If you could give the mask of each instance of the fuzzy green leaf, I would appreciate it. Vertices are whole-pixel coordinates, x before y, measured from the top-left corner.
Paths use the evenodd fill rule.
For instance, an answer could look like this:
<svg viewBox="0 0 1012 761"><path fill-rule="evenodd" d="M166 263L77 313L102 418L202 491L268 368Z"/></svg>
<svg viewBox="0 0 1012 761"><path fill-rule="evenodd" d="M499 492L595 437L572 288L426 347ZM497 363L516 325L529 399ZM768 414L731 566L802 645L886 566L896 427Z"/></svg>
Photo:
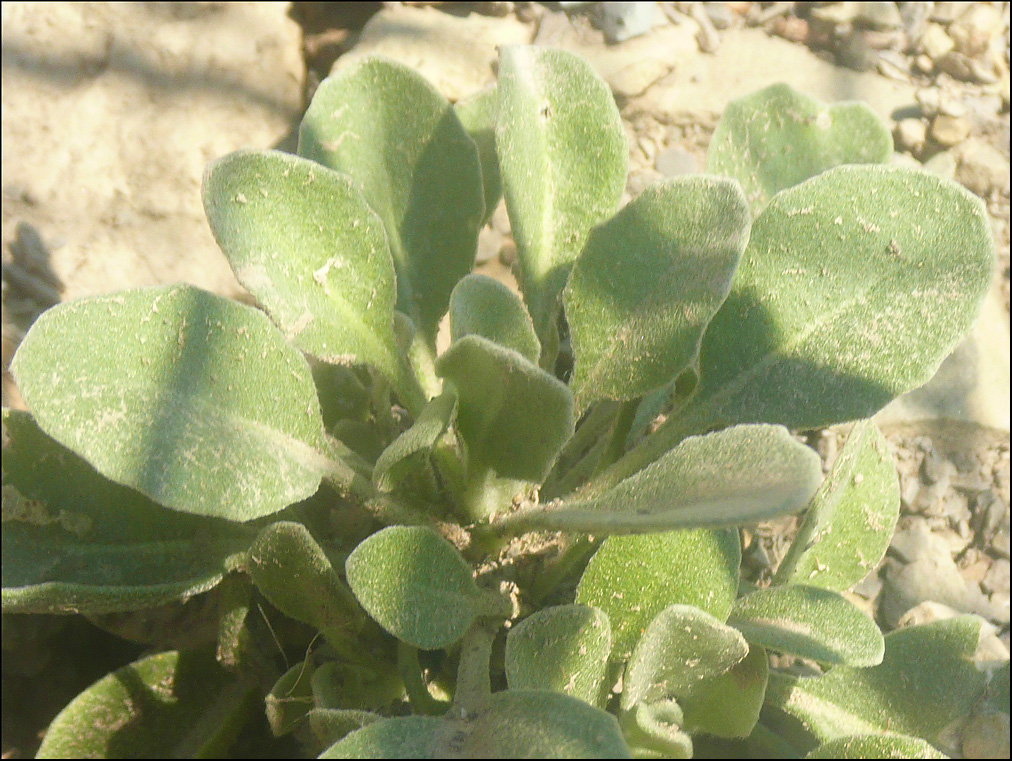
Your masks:
<svg viewBox="0 0 1012 761"><path fill-rule="evenodd" d="M628 758L629 754L614 717L579 700L553 692L509 690L494 694L478 712L463 719L414 716L382 720L350 734L321 754L320 758L410 758L439 759L451 757L478 758Z"/></svg>
<svg viewBox="0 0 1012 761"><path fill-rule="evenodd" d="M845 664L856 667L874 666L882 662L884 647L882 635L874 621L838 593L817 587L789 585L758 590L736 600L728 622L738 628L749 641L777 651L829 664Z"/></svg>
<svg viewBox="0 0 1012 761"><path fill-rule="evenodd" d="M652 184L610 220L594 229L580 258L576 262L563 295L576 361L571 385L580 409L601 398L631 400L673 380L696 359L703 331L728 294L732 276L748 240L751 217L739 184L726 178L688 177Z"/></svg>
<svg viewBox="0 0 1012 761"><path fill-rule="evenodd" d="M680 699L684 714L684 727L691 732L704 732L711 735L728 738L744 738L749 736L758 721L764 698L769 675L768 658L764 648L751 644L747 656L732 668L721 675L701 680L692 687L688 695Z"/></svg>
<svg viewBox="0 0 1012 761"><path fill-rule="evenodd" d="M410 474L420 459L425 459L450 425L458 401L456 395L452 390L448 390L429 402L411 428L404 432L384 450L377 461L373 473L373 481L381 491L391 491Z"/></svg>
<svg viewBox="0 0 1012 761"><path fill-rule="evenodd" d="M840 164L883 164L890 160L893 148L891 135L877 115L863 102L847 102L830 105L800 93L784 84L777 84L730 102L714 132L708 152L706 172L733 177L740 182L755 213L761 211L776 193Z"/></svg>
<svg viewBox="0 0 1012 761"><path fill-rule="evenodd" d="M815 492L823 475L817 453L794 440L787 430L779 426L745 425L686 439L659 460L599 496L586 500L558 501L512 513L506 520L518 526L593 533L637 533L687 527L734 525L768 519L804 508Z"/></svg>
<svg viewBox="0 0 1012 761"><path fill-rule="evenodd" d="M729 296L706 331L700 354L701 378L694 394L675 419L655 433L655 449L670 447L670 439L720 426L752 422L780 423L791 428L812 428L871 416L893 398L926 382L973 322L991 279L994 255L986 213L981 201L959 186L923 172L888 166L847 166L834 168L777 195L753 224L751 238Z"/></svg>
<svg viewBox="0 0 1012 761"><path fill-rule="evenodd" d="M421 649L437 649L451 645L462 637L475 617L481 612L481 593L474 581L471 569L453 546L429 528L393 526L374 534L358 545L348 558L345 569L349 585L362 606L383 628L401 640Z"/></svg>
<svg viewBox="0 0 1012 761"><path fill-rule="evenodd" d="M107 480L79 457L44 434L27 413L4 409L3 414L3 611L28 613L85 612L95 614L148 608L210 590L220 582L227 571L237 566L253 534L232 522L171 511L137 492Z"/></svg>
<svg viewBox="0 0 1012 761"><path fill-rule="evenodd" d="M484 220L484 194L478 150L454 112L450 103L417 72L390 60L369 57L328 77L318 89L300 127L299 154L350 176L384 224L397 273L397 309L407 314L434 346L438 322L446 310L451 291L457 281L472 270L477 244L478 231Z"/></svg>
<svg viewBox="0 0 1012 761"><path fill-rule="evenodd" d="M823 742L852 735L867 734L902 733L933 741L953 722L966 717L985 689L986 675L975 668L971 659L978 643L980 619L966 616L900 629L885 636L885 653L881 664L870 668L838 666L819 678L798 678L772 673L767 694L767 703L802 721L815 736Z"/></svg>
<svg viewBox="0 0 1012 761"><path fill-rule="evenodd" d="M620 721L626 740L634 750L634 756L641 758L663 758L686 759L693 757L693 744L691 736L682 730L684 718L682 710L678 703L672 700L664 700L652 703L637 703L630 711L623 713Z"/></svg>
<svg viewBox="0 0 1012 761"><path fill-rule="evenodd" d="M496 152L495 131L498 96L496 89L492 86L457 101L454 105L455 113L477 147L480 161L484 192L485 210L484 223L491 218L502 196L502 184Z"/></svg>
<svg viewBox="0 0 1012 761"><path fill-rule="evenodd" d="M345 642L349 622L361 613L350 590L336 572L327 556L305 526L300 523L280 521L269 525L260 532L249 551L247 569L253 582L264 596L284 614L315 627L332 643Z"/></svg>
<svg viewBox="0 0 1012 761"><path fill-rule="evenodd" d="M855 425L827 477L809 506L803 523L776 573L775 583L794 582L843 592L864 578L879 564L889 545L899 514L899 485L893 460L884 438L872 421L862 421Z"/></svg>
<svg viewBox="0 0 1012 761"><path fill-rule="evenodd" d="M396 290L394 268L383 224L350 178L307 159L276 151L238 151L211 163L205 172L203 186L204 206L214 236L228 259L237 279L255 296L281 328L287 339L308 353L333 364L369 363L382 372L403 394L410 388L394 337L393 313Z"/></svg>
<svg viewBox="0 0 1012 761"><path fill-rule="evenodd" d="M61 304L44 313L32 327L11 364L19 388L41 430L83 457L105 477L144 493L158 503L183 512L242 521L270 515L315 493L323 475L339 465L329 459L319 406L309 366L300 352L288 344L262 312L184 284L128 291Z"/></svg>
<svg viewBox="0 0 1012 761"><path fill-rule="evenodd" d="M572 697L554 692L519 690L509 690L493 694L475 720L468 725L473 728L461 739L460 755L465 758L628 758L629 754L615 718L610 714ZM445 746L456 751L453 739Z"/></svg>
<svg viewBox="0 0 1012 761"><path fill-rule="evenodd" d="M839 738L823 744L806 755L805 759L945 759L949 758L921 738L891 734L884 735L866 734Z"/></svg>
<svg viewBox="0 0 1012 761"><path fill-rule="evenodd" d="M253 686L236 678L218 666L211 656L169 651L141 659L106 676L81 693L54 719L35 758L152 758L157 757L198 758L221 757L255 711L257 702Z"/></svg>
<svg viewBox="0 0 1012 761"><path fill-rule="evenodd" d="M406 716L372 722L352 732L320 754L319 759L435 759L444 757L439 748L440 741L447 728L447 723L440 718L425 716Z"/></svg>
<svg viewBox="0 0 1012 761"><path fill-rule="evenodd" d="M538 335L544 345L551 332L558 309L558 297L564 287L571 266L584 247L591 228L608 218L616 209L626 182L627 144L624 129L610 89L585 60L562 50L530 46L507 46L500 51L496 145L505 198L521 267L521 286Z"/></svg>
<svg viewBox="0 0 1012 761"><path fill-rule="evenodd" d="M461 280L452 292L449 306L451 337L454 342L469 334L480 335L499 345L517 352L533 363L537 364L541 349L530 318L523 304L512 291L499 281L481 274L472 274Z"/></svg>
<svg viewBox="0 0 1012 761"><path fill-rule="evenodd" d="M704 611L689 605L673 605L661 611L646 628L633 651L625 671L621 701L623 710L629 710L639 702L650 703L689 694L698 681L723 674L745 658L748 652L748 645L740 633Z"/></svg>
<svg viewBox="0 0 1012 761"><path fill-rule="evenodd" d="M571 393L565 385L514 351L499 346L480 336L471 334L457 340L437 361L437 372L452 382L459 396L457 427L466 444L469 467L488 467L501 477L539 483L544 480L562 447L572 434L574 425Z"/></svg>
<svg viewBox="0 0 1012 761"><path fill-rule="evenodd" d="M695 606L723 621L730 611L738 588L740 557L740 542L736 531L724 530L696 530L622 537L613 536L604 541L586 568L577 589L576 602L603 610L611 622L614 660L625 660L652 619L668 606L679 604Z"/></svg>
<svg viewBox="0 0 1012 761"><path fill-rule="evenodd" d="M505 647L505 670L509 689L548 690L570 695L590 704L603 707L606 670L611 649L611 629L607 616L600 609L579 605L566 605L541 609L510 630Z"/></svg>

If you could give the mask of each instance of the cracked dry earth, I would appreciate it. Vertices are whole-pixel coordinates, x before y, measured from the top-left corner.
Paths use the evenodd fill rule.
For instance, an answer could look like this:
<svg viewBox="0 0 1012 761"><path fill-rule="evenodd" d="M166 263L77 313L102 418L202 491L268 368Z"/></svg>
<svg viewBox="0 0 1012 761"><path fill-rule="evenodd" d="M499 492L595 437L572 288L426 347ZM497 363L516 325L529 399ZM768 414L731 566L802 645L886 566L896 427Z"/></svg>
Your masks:
<svg viewBox="0 0 1012 761"><path fill-rule="evenodd" d="M702 171L709 138L728 100L781 80L824 101L863 99L894 129L896 160L953 178L981 197L989 208L997 255L994 284L976 327L927 387L889 406L877 419L894 451L901 487L901 519L882 566L855 589L853 599L874 615L884 630L959 612L977 613L993 627L981 657L995 662L1009 657L1009 3L810 3L790 2L638 3L638 12L618 21L593 3L563 12L557 4L513 2L453 3L255 3L4 4L2 85L3 404L18 407L21 401L6 369L20 339L40 311L62 300L123 288L184 280L225 295L243 296L208 232L200 203L200 177L206 162L241 147L293 149L294 131L314 88L332 69L360 55L378 52L417 67L451 100L466 95L493 80L496 45L533 42L571 49L590 60L615 91L630 143L629 198L659 178ZM78 617L3 618L4 758L32 755L49 720L79 689L143 651ZM772 576L798 521L789 518L744 529L746 570L759 582ZM502 207L482 236L478 268L515 285L509 270L514 251ZM846 437L844 428L801 433L830 466ZM963 738L966 757L1007 756L1008 729L990 745Z"/></svg>

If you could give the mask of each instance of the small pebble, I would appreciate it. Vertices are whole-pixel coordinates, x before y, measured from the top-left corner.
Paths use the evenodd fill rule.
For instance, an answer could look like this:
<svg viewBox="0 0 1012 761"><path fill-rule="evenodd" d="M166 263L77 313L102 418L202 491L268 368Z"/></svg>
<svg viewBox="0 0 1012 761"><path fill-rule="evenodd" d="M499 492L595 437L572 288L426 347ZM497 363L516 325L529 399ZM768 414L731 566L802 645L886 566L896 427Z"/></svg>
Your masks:
<svg viewBox="0 0 1012 761"><path fill-rule="evenodd" d="M937 114L941 103L941 90L935 86L930 88L921 88L915 93L915 97L924 115L930 117Z"/></svg>
<svg viewBox="0 0 1012 761"><path fill-rule="evenodd" d="M914 154L918 154L924 146L927 138L927 125L919 118L907 118L899 121L896 126L895 135L898 148L908 151Z"/></svg>
<svg viewBox="0 0 1012 761"><path fill-rule="evenodd" d="M965 140L969 135L971 127L969 120L964 117L955 117L944 114L938 114L933 121L930 133L932 139L938 144L945 147L951 147Z"/></svg>
<svg viewBox="0 0 1012 761"><path fill-rule="evenodd" d="M921 37L918 45L919 49L933 61L938 60L954 49L955 43L948 35L945 30L941 25L933 23L929 23Z"/></svg>
<svg viewBox="0 0 1012 761"><path fill-rule="evenodd" d="M655 169L666 177L673 177L697 173L699 170L697 158L692 154L677 147L670 147L658 153L655 159Z"/></svg>
<svg viewBox="0 0 1012 761"><path fill-rule="evenodd" d="M964 728L962 749L964 758L971 759L993 759L1008 758L1010 750L1010 723L1009 714L1002 712L988 712L974 716Z"/></svg>

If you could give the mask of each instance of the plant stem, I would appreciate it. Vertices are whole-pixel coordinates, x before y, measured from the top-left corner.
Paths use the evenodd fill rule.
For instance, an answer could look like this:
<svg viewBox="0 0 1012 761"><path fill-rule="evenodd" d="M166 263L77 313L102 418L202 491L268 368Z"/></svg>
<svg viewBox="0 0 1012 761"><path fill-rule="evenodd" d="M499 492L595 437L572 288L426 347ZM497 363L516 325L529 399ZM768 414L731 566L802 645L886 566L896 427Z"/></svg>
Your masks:
<svg viewBox="0 0 1012 761"><path fill-rule="evenodd" d="M621 403L611 429L607 446L597 464L597 472L600 472L621 458L626 450L626 443L629 433L634 422L641 399L638 398Z"/></svg>
<svg viewBox="0 0 1012 761"><path fill-rule="evenodd" d="M568 463L580 460L586 450L595 444L602 432L612 421L618 409L617 403L609 400L605 400L593 406L586 415L565 447L559 458L557 469L564 469L569 467Z"/></svg>
<svg viewBox="0 0 1012 761"><path fill-rule="evenodd" d="M416 329L408 349L407 358L416 387L422 394L422 403L417 410L412 410L405 401L405 404L415 418L419 414L426 398L434 398L442 393L442 382L436 374L435 367L436 350L434 345L431 345L420 331Z"/></svg>
<svg viewBox="0 0 1012 761"><path fill-rule="evenodd" d="M582 459L575 464L560 478L551 483L546 483L541 492L541 499L546 502L559 498L572 492L589 478L595 471L608 443L608 438L602 437L585 453Z"/></svg>
<svg viewBox="0 0 1012 761"><path fill-rule="evenodd" d="M449 703L433 698L425 684L420 663L418 659L418 649L403 642L398 642L397 660L398 668L413 709L416 714L438 716L443 714L450 707Z"/></svg>
<svg viewBox="0 0 1012 761"><path fill-rule="evenodd" d="M470 627L464 637L461 648L453 706L463 716L474 714L478 711L491 695L490 667L492 647L499 626L478 618Z"/></svg>

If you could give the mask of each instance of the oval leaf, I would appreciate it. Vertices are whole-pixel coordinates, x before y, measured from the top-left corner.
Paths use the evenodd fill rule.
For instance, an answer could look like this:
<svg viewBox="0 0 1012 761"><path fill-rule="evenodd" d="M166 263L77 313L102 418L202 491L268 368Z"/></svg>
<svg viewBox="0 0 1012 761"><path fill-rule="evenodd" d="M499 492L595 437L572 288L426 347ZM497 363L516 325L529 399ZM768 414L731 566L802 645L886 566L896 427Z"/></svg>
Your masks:
<svg viewBox="0 0 1012 761"><path fill-rule="evenodd" d="M829 106L814 98L801 94L785 84L777 84L730 102L715 130L708 151L706 169L708 173L732 176L740 182L755 213L761 211L776 193L840 164L883 164L890 160L893 150L892 136L877 115L863 102L845 102Z"/></svg>
<svg viewBox="0 0 1012 761"><path fill-rule="evenodd" d="M874 621L838 593L816 587L789 585L758 590L736 600L728 621L742 632L749 641L780 652L795 655L828 664L845 664L856 667L871 666L881 663L884 650L883 636Z"/></svg>
<svg viewBox="0 0 1012 761"><path fill-rule="evenodd" d="M759 422L778 423L791 428L813 428L871 416L895 397L926 382L974 320L991 279L994 254L983 202L959 186L924 172L889 166L845 166L832 169L777 195L754 223L749 243L728 298L707 329L700 352L700 380L695 392L677 416L651 436L653 451L662 452L686 434L739 423Z"/></svg>
<svg viewBox="0 0 1012 761"><path fill-rule="evenodd" d="M508 46L500 49L496 145L505 198L522 273L521 286L538 335L545 344L558 310L557 301L573 264L585 245L590 229L610 216L617 207L626 182L627 143L621 119L609 88L584 59L565 51L533 46Z"/></svg>
<svg viewBox="0 0 1012 761"><path fill-rule="evenodd" d="M338 575L327 556L305 526L300 523L280 521L266 527L260 532L249 551L247 569L253 582L264 596L280 611L319 630L331 643L341 643L347 639L345 632L349 622L361 613L351 592ZM299 579L297 584L292 583L293 578Z"/></svg>
<svg viewBox="0 0 1012 761"><path fill-rule="evenodd" d="M357 546L346 561L346 576L353 592L366 611L385 629L399 639L421 649L437 649L451 645L462 637L481 608L481 593L474 581L471 569L453 546L429 528L393 526L374 534Z"/></svg>
<svg viewBox="0 0 1012 761"><path fill-rule="evenodd" d="M576 361L571 384L579 409L600 398L631 400L673 380L696 359L703 331L729 292L732 275L747 242L751 218L739 184L726 178L685 177L652 184L610 220L594 229L571 275L563 295Z"/></svg>
<svg viewBox="0 0 1012 761"><path fill-rule="evenodd" d="M367 202L384 223L397 272L397 308L409 316L433 346L440 317L445 313L452 288L459 279L471 271L476 253L478 231L484 220L482 173L476 146L456 116L450 103L421 76L398 62L369 57L330 76L320 85L302 122L299 135L299 154L348 175L360 188Z"/></svg>
<svg viewBox="0 0 1012 761"><path fill-rule="evenodd" d="M920 738L901 735L878 735L872 734L843 737L823 744L806 755L805 759L868 759L872 758L883 759L943 759L950 758Z"/></svg>
<svg viewBox="0 0 1012 761"><path fill-rule="evenodd" d="M802 525L774 578L775 583L793 582L839 591L846 590L866 577L879 564L889 545L899 514L900 492L895 466L884 438L872 421L861 421L855 425L828 475L809 506Z"/></svg>
<svg viewBox="0 0 1012 761"><path fill-rule="evenodd" d="M470 334L480 335L499 345L517 352L533 363L537 363L541 348L529 315L519 298L502 283L492 278L478 274L471 274L460 281L452 292L449 306L451 339L456 341Z"/></svg>
<svg viewBox="0 0 1012 761"><path fill-rule="evenodd" d="M814 451L796 441L786 429L778 426L742 425L707 435L687 438L665 456L597 497L588 500L558 501L518 511L507 516L506 521L517 526L595 533L636 533L686 527L734 525L765 520L802 509L815 492L822 478L821 461Z"/></svg>
<svg viewBox="0 0 1012 761"><path fill-rule="evenodd" d="M539 758L630 758L614 716L573 698L552 692L510 690L494 694L476 714L468 714L467 719L438 718L417 716L388 719L374 723L352 733L323 753L320 758Z"/></svg>
<svg viewBox="0 0 1012 761"><path fill-rule="evenodd" d="M595 606L603 611L612 624L615 660L627 659L643 631L654 617L670 605L681 604L695 606L724 621L729 613L737 591L740 560L740 542L737 532L724 530L698 530L624 537L610 537L604 541L589 563L579 583L576 599L582 605Z"/></svg>
<svg viewBox="0 0 1012 761"><path fill-rule="evenodd" d="M698 681L723 674L742 660L748 654L748 646L741 634L704 611L688 605L673 605L663 610L650 622L636 646L625 670L621 703L623 710L629 710L638 703L651 703L689 694Z"/></svg>
<svg viewBox="0 0 1012 761"><path fill-rule="evenodd" d="M4 409L3 414L3 611L27 613L85 612L96 614L147 608L205 592L217 585L228 571L235 568L252 539L250 532L231 522L180 513L157 504L141 494L105 479L82 459L44 434L27 413Z"/></svg>
<svg viewBox="0 0 1012 761"><path fill-rule="evenodd" d="M352 732L320 754L319 759L429 759L444 758L439 743L447 729L448 723L439 718L424 716L407 716L371 722Z"/></svg>
<svg viewBox="0 0 1012 761"><path fill-rule="evenodd" d="M403 393L407 382L394 337L393 316L396 287L394 269L383 224L348 177L306 159L277 151L238 151L209 164L203 179L204 206L213 234L240 282L257 298L294 345L330 363L370 363L379 370Z"/></svg>
<svg viewBox="0 0 1012 761"><path fill-rule="evenodd" d="M55 718L47 731L36 758L146 758L163 757L190 758L222 756L256 709L255 688L220 668L211 656L170 651L141 659L104 677L79 695Z"/></svg>
<svg viewBox="0 0 1012 761"><path fill-rule="evenodd" d="M272 514L315 493L323 475L335 465L327 459L323 426L311 373L305 358L284 340L262 312L187 285L131 290L62 304L44 313L29 332L11 364L18 386L41 429L58 441L79 454L107 478L140 491L161 504L184 512L244 521Z"/></svg>
<svg viewBox="0 0 1012 761"><path fill-rule="evenodd" d="M466 443L469 469L490 468L500 477L540 483L545 479L562 447L572 434L574 426L572 398L568 388L553 376L545 372L516 352L503 348L480 336L467 335L455 342L437 361L437 371L452 382L459 396L457 428Z"/></svg>
<svg viewBox="0 0 1012 761"><path fill-rule="evenodd" d="M698 681L692 688L689 695L680 699L684 714L684 727L691 732L702 732L719 737L732 738L744 738L749 736L758 722L769 677L768 657L764 649L753 644L744 660L723 674Z"/></svg>
<svg viewBox="0 0 1012 761"><path fill-rule="evenodd" d="M468 724L468 731L448 739L446 750L458 750L463 758L630 758L615 717L576 698L554 692L508 690L493 694L475 720Z"/></svg>
<svg viewBox="0 0 1012 761"><path fill-rule="evenodd" d="M837 666L821 677L804 679L772 673L767 694L767 703L801 720L814 735L823 742L852 735L875 733L902 733L934 741L954 722L965 718L985 690L987 676L975 668L971 658L978 645L980 618L964 616L896 630L885 637L885 654L880 665L869 668Z"/></svg>
<svg viewBox="0 0 1012 761"><path fill-rule="evenodd" d="M563 693L603 708L606 671L611 649L611 628L606 614L599 609L580 605L565 605L539 610L510 630L505 647L505 671L510 690L545 690Z"/></svg>

